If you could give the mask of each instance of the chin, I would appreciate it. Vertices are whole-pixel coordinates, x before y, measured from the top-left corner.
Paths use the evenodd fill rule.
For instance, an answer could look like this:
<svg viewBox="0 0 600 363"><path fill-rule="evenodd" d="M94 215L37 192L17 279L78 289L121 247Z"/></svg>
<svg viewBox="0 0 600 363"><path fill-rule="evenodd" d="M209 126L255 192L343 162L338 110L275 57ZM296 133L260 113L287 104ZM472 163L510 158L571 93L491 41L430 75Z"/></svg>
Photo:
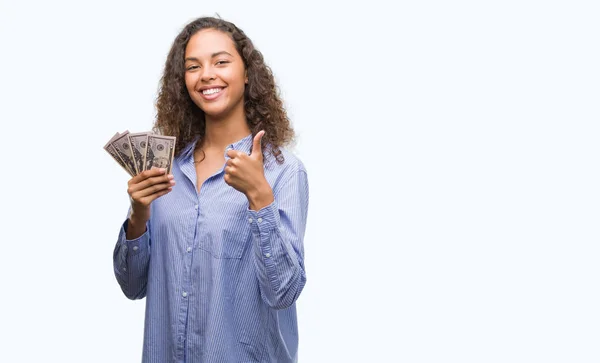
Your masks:
<svg viewBox="0 0 600 363"><path fill-rule="evenodd" d="M206 109L201 109L204 111L205 115L209 116L213 118L220 118L225 116L227 112L226 113L226 109L220 109L222 108L217 109L213 108L208 108Z"/></svg>
<svg viewBox="0 0 600 363"><path fill-rule="evenodd" d="M212 103L205 103L203 100L199 102L194 102L198 108L200 108L205 114L210 115L212 116L217 115L225 111L226 108L221 105L219 105Z"/></svg>

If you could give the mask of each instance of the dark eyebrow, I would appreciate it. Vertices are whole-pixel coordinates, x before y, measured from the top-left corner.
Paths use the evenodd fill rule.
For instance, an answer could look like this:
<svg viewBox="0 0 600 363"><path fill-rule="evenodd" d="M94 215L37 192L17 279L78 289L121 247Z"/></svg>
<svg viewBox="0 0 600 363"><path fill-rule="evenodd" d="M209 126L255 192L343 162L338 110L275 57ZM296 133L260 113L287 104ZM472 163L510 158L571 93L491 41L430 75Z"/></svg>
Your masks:
<svg viewBox="0 0 600 363"><path fill-rule="evenodd" d="M210 58L214 58L221 55L227 55L233 57L231 54L225 51L218 51L220 52L213 53ZM189 57L185 58L185 61L194 61L198 62L199 61L198 58L194 57Z"/></svg>
<svg viewBox="0 0 600 363"><path fill-rule="evenodd" d="M231 54L225 51L219 51L221 52L217 52L212 54L212 58L217 57L217 56L225 54L229 56L234 57Z"/></svg>

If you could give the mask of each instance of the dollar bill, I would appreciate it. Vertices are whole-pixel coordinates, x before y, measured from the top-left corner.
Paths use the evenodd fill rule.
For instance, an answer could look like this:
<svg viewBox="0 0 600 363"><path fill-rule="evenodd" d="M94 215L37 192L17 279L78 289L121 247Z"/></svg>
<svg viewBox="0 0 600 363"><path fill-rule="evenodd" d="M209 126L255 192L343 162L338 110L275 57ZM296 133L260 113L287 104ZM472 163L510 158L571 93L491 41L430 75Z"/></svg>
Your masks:
<svg viewBox="0 0 600 363"><path fill-rule="evenodd" d="M114 141L120 136L124 133L130 131L126 130L122 133L116 132L114 136L111 138L107 144L111 144Z"/></svg>
<svg viewBox="0 0 600 363"><path fill-rule="evenodd" d="M171 173L174 155L176 138L172 136L167 136L152 134L147 135L147 141L146 152L144 158L144 170L149 170L153 167L163 168L167 169L167 173Z"/></svg>
<svg viewBox="0 0 600 363"><path fill-rule="evenodd" d="M127 167L123 161L120 157L118 153L115 149L111 144L111 139L104 147L104 148L113 158L123 169L133 177L135 174L132 173Z"/></svg>
<svg viewBox="0 0 600 363"><path fill-rule="evenodd" d="M139 133L129 133L128 136L130 144L130 149L132 153L134 164L136 168L136 174L141 173L144 169L144 157L146 153L147 138L150 132L141 132Z"/></svg>
<svg viewBox="0 0 600 363"><path fill-rule="evenodd" d="M132 176L136 176L136 169L132 154L128 136L130 132L126 131L110 143L111 147L112 146L127 168Z"/></svg>

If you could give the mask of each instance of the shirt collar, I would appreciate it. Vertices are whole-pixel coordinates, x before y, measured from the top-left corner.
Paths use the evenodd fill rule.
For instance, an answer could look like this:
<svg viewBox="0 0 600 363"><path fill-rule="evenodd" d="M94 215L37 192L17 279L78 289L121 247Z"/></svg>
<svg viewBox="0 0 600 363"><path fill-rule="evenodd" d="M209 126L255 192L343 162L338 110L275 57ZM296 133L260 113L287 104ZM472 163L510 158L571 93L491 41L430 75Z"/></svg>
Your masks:
<svg viewBox="0 0 600 363"><path fill-rule="evenodd" d="M193 157L193 149L194 151L196 145L200 138L199 136L198 136L183 149L181 153L181 160L186 160L192 157Z"/></svg>
<svg viewBox="0 0 600 363"><path fill-rule="evenodd" d="M251 150L253 142L253 136L250 132L250 134L243 138L231 144L229 144L223 152L226 159L228 159L227 151L231 149L241 151L249 154ZM193 151L194 151L198 141L200 140L200 137L196 137L193 141L189 143L187 147L185 147L181 154L182 160L186 160L189 158L193 158Z"/></svg>
<svg viewBox="0 0 600 363"><path fill-rule="evenodd" d="M225 150L224 151L225 158L228 159L227 152L231 149L239 151L244 152L247 154L249 154L251 150L253 142L253 138L252 134L249 134L249 135L227 146Z"/></svg>

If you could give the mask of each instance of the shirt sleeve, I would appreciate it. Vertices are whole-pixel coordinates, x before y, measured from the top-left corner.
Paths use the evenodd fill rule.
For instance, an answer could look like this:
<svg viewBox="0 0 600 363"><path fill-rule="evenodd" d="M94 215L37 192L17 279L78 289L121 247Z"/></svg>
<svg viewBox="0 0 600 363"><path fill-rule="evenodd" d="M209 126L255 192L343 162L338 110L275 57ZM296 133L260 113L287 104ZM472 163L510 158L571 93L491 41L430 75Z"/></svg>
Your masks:
<svg viewBox="0 0 600 363"><path fill-rule="evenodd" d="M258 211L248 210L248 220L250 221L253 238L254 261L257 273L262 298L271 307L277 309L284 309L292 305L298 298L306 282L303 241L306 227L309 194L308 181L306 171L302 169L295 172L278 186L274 189L274 202Z"/></svg>
<svg viewBox="0 0 600 363"><path fill-rule="evenodd" d="M137 299L141 299L146 296L146 289L148 277L148 269L150 258L150 223L146 222L146 230L142 236L132 240L127 240L126 236L128 220L126 220L121 227L113 255L113 261L115 277L126 297L133 300Z"/></svg>

